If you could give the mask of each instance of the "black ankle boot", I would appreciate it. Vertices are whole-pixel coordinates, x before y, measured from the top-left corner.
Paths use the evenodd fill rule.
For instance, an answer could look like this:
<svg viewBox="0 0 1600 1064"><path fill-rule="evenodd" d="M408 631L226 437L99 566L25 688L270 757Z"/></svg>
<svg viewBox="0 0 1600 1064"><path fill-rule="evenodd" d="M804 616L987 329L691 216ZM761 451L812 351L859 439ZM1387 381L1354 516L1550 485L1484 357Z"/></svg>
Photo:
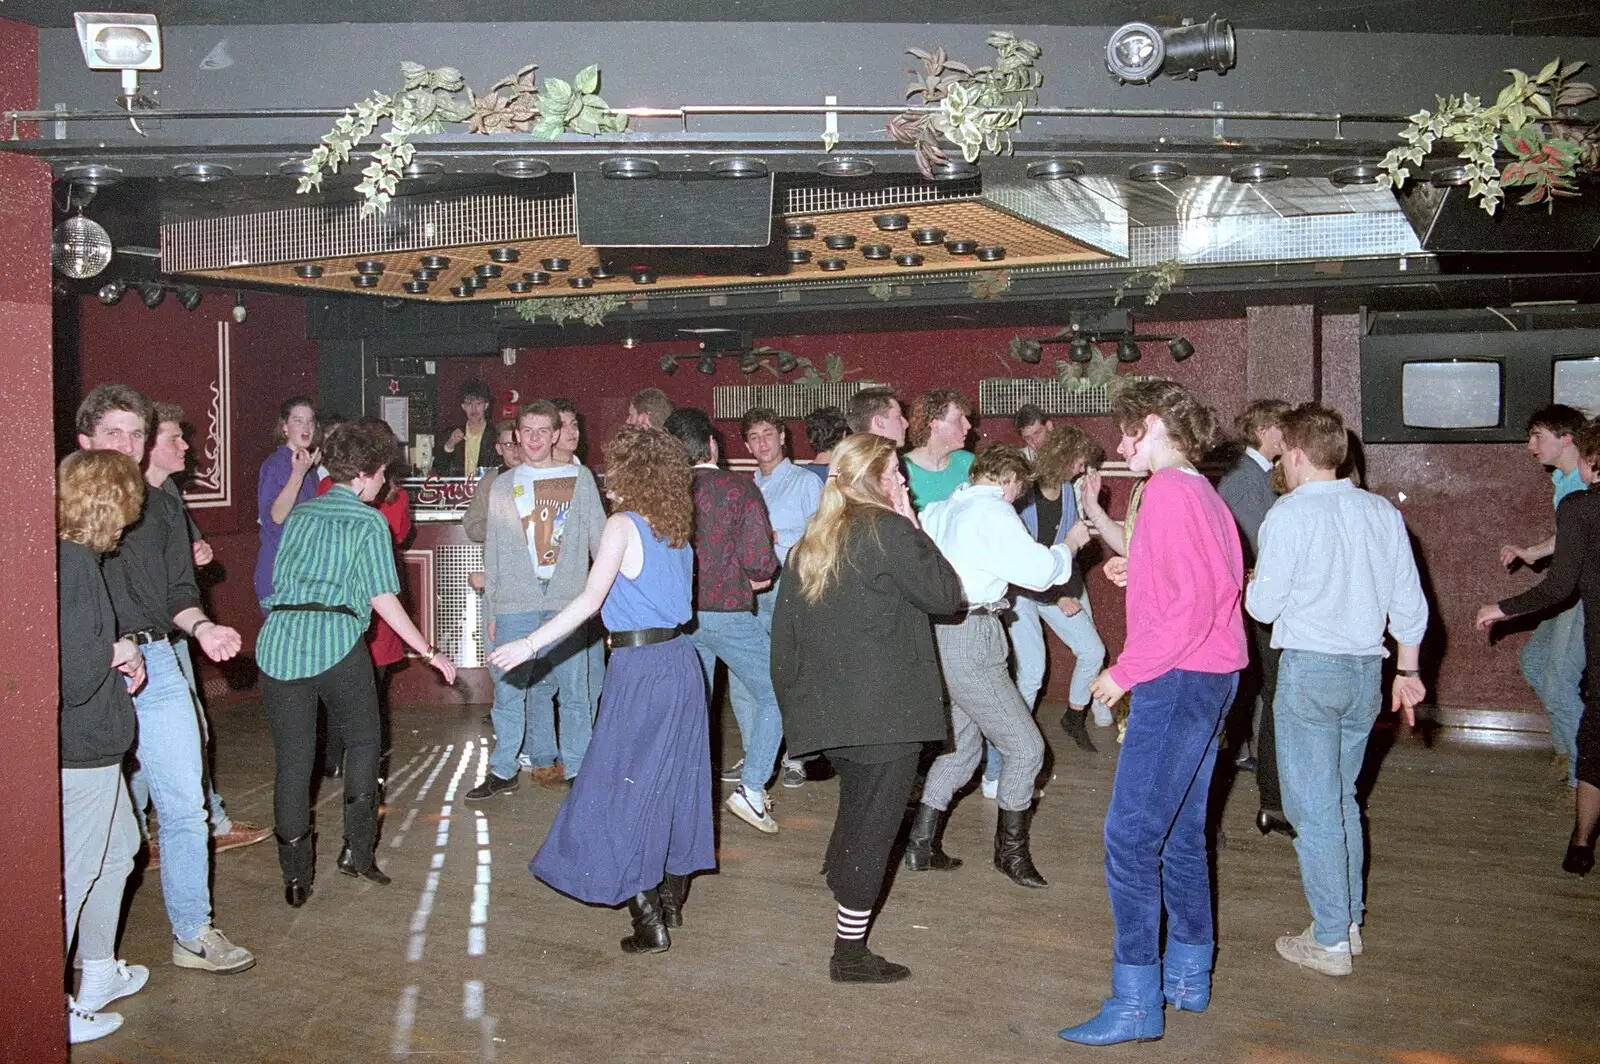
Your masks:
<svg viewBox="0 0 1600 1064"><path fill-rule="evenodd" d="M633 934L620 942L622 951L630 954L666 952L670 946L670 939L663 919L661 902L657 889L650 889L629 899L628 906L633 923Z"/></svg>
<svg viewBox="0 0 1600 1064"><path fill-rule="evenodd" d="M908 967L890 962L871 952L861 940L836 939L833 955L830 959L830 980L835 982L884 983L901 981L909 977L911 972Z"/></svg>
<svg viewBox="0 0 1600 1064"><path fill-rule="evenodd" d="M1297 838L1297 833L1281 811L1274 811L1263 808L1258 813L1256 819L1256 825L1261 834L1265 835L1274 832L1283 834L1292 839Z"/></svg>
<svg viewBox="0 0 1600 1064"><path fill-rule="evenodd" d="M357 865L349 840L346 840L338 856L336 864L339 872L348 876L362 878L379 885L386 886L392 882L391 878L378 868L373 857L369 855L367 867L361 869Z"/></svg>
<svg viewBox="0 0 1600 1064"><path fill-rule="evenodd" d="M284 895L286 903L291 907L298 908L304 905L313 892L312 886L314 866L314 857L312 832L308 830L297 838L287 840L279 833L275 832L284 884Z"/></svg>
<svg viewBox="0 0 1600 1064"><path fill-rule="evenodd" d="M904 859L906 869L912 871L937 870L946 871L959 868L963 861L946 855L942 849L942 831L947 813L925 804L919 803L910 828Z"/></svg>
<svg viewBox="0 0 1600 1064"><path fill-rule="evenodd" d="M1595 844L1591 843L1585 846L1570 842L1562 864L1563 870L1581 877L1585 876L1594 868L1594 858Z"/></svg>
<svg viewBox="0 0 1600 1064"><path fill-rule="evenodd" d="M1089 735L1086 724L1088 709L1074 709L1069 707L1063 714L1061 721L1062 727L1069 737L1073 739L1077 746L1087 752L1098 752Z"/></svg>
<svg viewBox="0 0 1600 1064"><path fill-rule="evenodd" d="M663 924L666 928L674 929L682 927L681 909L686 896L689 877L667 873L658 889Z"/></svg>
<svg viewBox="0 0 1600 1064"><path fill-rule="evenodd" d="M1017 885L1038 889L1049 885L1032 863L1030 851L1030 832L1031 810L1008 810L999 810L996 833L994 865Z"/></svg>

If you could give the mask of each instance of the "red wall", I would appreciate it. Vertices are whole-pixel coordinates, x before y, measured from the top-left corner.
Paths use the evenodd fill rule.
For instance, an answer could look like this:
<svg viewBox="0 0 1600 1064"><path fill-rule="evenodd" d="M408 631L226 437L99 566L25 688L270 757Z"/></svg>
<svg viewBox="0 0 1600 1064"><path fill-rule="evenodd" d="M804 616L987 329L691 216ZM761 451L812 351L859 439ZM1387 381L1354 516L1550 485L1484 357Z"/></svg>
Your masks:
<svg viewBox="0 0 1600 1064"><path fill-rule="evenodd" d="M197 428L189 440L198 453L206 436L212 383L218 379L218 323L226 323L230 345L232 440L231 467L232 506L191 511L216 553L216 563L199 573L213 616L243 633L246 651L237 664L223 669L235 690L253 683L249 655L262 620L251 583L257 545L256 485L259 466L272 449L280 400L295 394L316 395L316 346L305 338L304 300L290 296L253 293L246 295L248 316L244 325L231 322L232 293L210 289L196 311L184 311L171 296L151 311L130 291L113 307L92 298L81 299L78 396L96 384L115 380L136 387L154 400L176 402L185 408L185 421Z"/></svg>

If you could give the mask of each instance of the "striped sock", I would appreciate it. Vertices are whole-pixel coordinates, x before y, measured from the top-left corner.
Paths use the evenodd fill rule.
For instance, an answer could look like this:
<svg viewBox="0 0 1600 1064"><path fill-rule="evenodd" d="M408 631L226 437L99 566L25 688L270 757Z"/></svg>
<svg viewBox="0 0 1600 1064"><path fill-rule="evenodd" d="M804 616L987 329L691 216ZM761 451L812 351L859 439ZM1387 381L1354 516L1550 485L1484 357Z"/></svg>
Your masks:
<svg viewBox="0 0 1600 1064"><path fill-rule="evenodd" d="M836 932L838 939L858 942L865 940L872 915L871 910L861 911L851 910L839 904L836 920Z"/></svg>

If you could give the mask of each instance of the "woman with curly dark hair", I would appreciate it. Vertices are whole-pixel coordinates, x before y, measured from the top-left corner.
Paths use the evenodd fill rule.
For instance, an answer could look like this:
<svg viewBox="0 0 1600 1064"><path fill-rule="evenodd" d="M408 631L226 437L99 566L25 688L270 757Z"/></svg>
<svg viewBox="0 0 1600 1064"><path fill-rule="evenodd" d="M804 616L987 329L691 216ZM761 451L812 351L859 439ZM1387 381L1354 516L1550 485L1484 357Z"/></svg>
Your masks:
<svg viewBox="0 0 1600 1064"><path fill-rule="evenodd" d="M607 520L585 588L571 603L529 636L500 645L489 658L496 669L511 670L552 645L600 611L612 650L596 726L584 766L529 869L553 888L587 903L610 906L628 903L634 933L620 942L625 953L660 953L671 947L667 928L681 926L681 907L689 875L715 867L706 693L700 659L681 627L692 615L693 553L689 543L693 523L692 470L682 445L662 430L625 426L605 448L606 492L617 510Z"/></svg>

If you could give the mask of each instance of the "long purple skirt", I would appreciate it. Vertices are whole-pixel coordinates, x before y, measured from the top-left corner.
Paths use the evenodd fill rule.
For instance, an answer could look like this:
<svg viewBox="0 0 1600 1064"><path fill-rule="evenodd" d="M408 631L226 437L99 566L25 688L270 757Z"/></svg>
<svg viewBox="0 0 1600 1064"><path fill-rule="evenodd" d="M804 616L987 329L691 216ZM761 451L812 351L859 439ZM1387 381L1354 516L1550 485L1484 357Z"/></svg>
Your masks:
<svg viewBox="0 0 1600 1064"><path fill-rule="evenodd" d="M587 903L615 906L660 883L667 872L681 876L716 867L711 801L708 719L704 674L691 640L680 636L667 642L613 651L606 672L600 707L589 750L542 846L528 866L533 875L558 890Z"/></svg>

